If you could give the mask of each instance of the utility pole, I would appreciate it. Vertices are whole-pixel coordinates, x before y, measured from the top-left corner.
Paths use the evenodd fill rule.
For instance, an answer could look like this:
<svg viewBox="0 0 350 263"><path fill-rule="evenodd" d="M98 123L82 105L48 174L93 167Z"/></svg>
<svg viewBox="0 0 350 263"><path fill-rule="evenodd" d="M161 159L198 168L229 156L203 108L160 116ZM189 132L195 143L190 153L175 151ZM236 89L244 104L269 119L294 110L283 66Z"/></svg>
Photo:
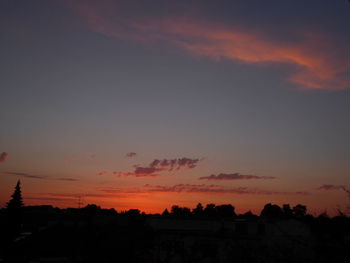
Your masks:
<svg viewBox="0 0 350 263"><path fill-rule="evenodd" d="M79 195L77 198L78 198L78 202L77 202L79 210L81 207L84 203L83 204L83 200L82 196Z"/></svg>

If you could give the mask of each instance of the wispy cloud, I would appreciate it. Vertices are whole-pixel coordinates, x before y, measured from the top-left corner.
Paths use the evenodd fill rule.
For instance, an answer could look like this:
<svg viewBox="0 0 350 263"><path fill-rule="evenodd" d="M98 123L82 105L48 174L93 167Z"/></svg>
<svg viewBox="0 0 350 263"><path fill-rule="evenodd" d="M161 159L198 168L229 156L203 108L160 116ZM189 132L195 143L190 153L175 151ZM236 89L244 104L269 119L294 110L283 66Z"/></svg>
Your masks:
<svg viewBox="0 0 350 263"><path fill-rule="evenodd" d="M271 191L251 188L245 187L226 187L218 185L206 185L202 184L198 185L188 184L177 184L172 186L156 185L154 186L150 185L146 185L146 186L150 192L176 192L195 193L228 194L251 195L285 195L290 194L305 195L309 193L305 192L289 192Z"/></svg>
<svg viewBox="0 0 350 263"><path fill-rule="evenodd" d="M41 197L49 196L47 197L64 198L72 198L76 200L76 199L83 198L122 198L126 196L116 192L112 192L100 191L106 193L95 193L91 192L79 193L36 193L31 195Z"/></svg>
<svg viewBox="0 0 350 263"><path fill-rule="evenodd" d="M78 179L74 178L60 177L62 178L57 178L54 180L65 181L78 181Z"/></svg>
<svg viewBox="0 0 350 263"><path fill-rule="evenodd" d="M153 185L147 184L142 187L138 188L130 188L108 187L102 187L95 189L104 193L123 194L129 194L152 193L192 193L215 194L227 194L250 195L306 195L309 193L300 191L293 192L289 192L271 191L252 188L244 187L226 187L218 185L192 184L161 185Z"/></svg>
<svg viewBox="0 0 350 263"><path fill-rule="evenodd" d="M18 172L6 172L3 174L6 174L16 176L27 178L38 179L47 179L47 176L43 176L30 174L26 173Z"/></svg>
<svg viewBox="0 0 350 263"><path fill-rule="evenodd" d="M317 190L327 190L325 191L332 190L344 190L345 188L345 186L343 185L335 185L329 184L325 184L317 188Z"/></svg>
<svg viewBox="0 0 350 263"><path fill-rule="evenodd" d="M72 181L70 182L77 181L79 180L75 178L65 177L53 177L38 175L26 173L20 172L3 172L3 174L4 174L21 177L26 178L34 179L49 180L67 181Z"/></svg>
<svg viewBox="0 0 350 263"><path fill-rule="evenodd" d="M113 174L122 177L126 176L141 177L151 177L158 176L160 172L168 171L166 172L176 171L182 169L192 169L196 168L200 161L204 159L195 159L189 158L183 157L185 158L165 159L156 159L151 162L148 166L144 166L134 165L134 172L128 172L124 173L120 172L113 172Z"/></svg>
<svg viewBox="0 0 350 263"><path fill-rule="evenodd" d="M5 152L2 152L0 155L0 163L4 162L9 158L9 154Z"/></svg>
<svg viewBox="0 0 350 263"><path fill-rule="evenodd" d="M208 57L216 60L225 59L258 65L269 63L281 63L294 66L298 69L291 74L288 81L309 89L317 89L340 90L350 87L350 77L346 73L350 65L350 54L337 47L337 45L327 33L317 33L317 29L313 30L313 34L306 34L299 29L298 40L293 42L279 42L255 28L246 28L236 24L233 25L208 19L198 19L192 9L181 15L170 12L166 14L154 14L150 15L145 13L139 14L134 1L128 2L120 1L101 1L97 2L89 1L76 1L71 5L78 13L89 28L96 32L116 38L133 40L145 43L157 41L177 46L195 55ZM136 12L137 16L128 17L123 15L126 9L128 13ZM169 5L168 10L172 10Z"/></svg>
<svg viewBox="0 0 350 263"><path fill-rule="evenodd" d="M136 157L137 153L133 152L130 152L125 155L126 158L131 158Z"/></svg>
<svg viewBox="0 0 350 263"><path fill-rule="evenodd" d="M52 193L27 193L25 197L25 200L35 200L53 202L65 202L67 201L76 203L85 201L85 199L103 199L108 198L106 199L121 198L125 198L126 196L121 194L105 193Z"/></svg>
<svg viewBox="0 0 350 263"><path fill-rule="evenodd" d="M76 199L72 198L62 198L56 197L58 198L52 197L37 197L33 196L35 197L25 197L25 200L32 200L47 201L51 201L49 202L54 201L76 201Z"/></svg>
<svg viewBox="0 0 350 263"><path fill-rule="evenodd" d="M200 177L199 180L259 180L263 179L264 180L271 179L275 179L275 177L267 176L246 175L235 173L229 174L221 173L217 175L215 175L213 174L209 176L205 177Z"/></svg>

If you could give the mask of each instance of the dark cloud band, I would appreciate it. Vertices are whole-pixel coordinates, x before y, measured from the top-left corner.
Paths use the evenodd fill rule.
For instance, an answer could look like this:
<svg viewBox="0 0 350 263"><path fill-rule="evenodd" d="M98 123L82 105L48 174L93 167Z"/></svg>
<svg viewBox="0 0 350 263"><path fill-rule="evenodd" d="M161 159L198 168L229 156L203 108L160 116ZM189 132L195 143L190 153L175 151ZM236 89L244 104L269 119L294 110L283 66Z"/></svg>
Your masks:
<svg viewBox="0 0 350 263"><path fill-rule="evenodd" d="M245 175L237 173L228 174L220 173L221 174L215 175L213 174L209 176L205 177L201 177L198 179L203 180L244 180L260 180L275 179L275 177L267 176L246 175Z"/></svg>

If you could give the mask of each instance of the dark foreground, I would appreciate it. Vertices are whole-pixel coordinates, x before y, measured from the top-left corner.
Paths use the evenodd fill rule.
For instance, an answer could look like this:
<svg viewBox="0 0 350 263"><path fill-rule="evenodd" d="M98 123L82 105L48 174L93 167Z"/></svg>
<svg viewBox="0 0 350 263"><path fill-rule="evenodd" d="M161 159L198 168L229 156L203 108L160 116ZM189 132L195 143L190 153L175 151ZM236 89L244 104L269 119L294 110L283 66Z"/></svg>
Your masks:
<svg viewBox="0 0 350 263"><path fill-rule="evenodd" d="M126 213L118 214L113 210L103 210L92 207L88 209L56 209L49 206L25 207L20 231L13 235L13 229L5 214L1 211L1 235L0 262L29 262L33 263L46 262L172 262L201 262L205 263L216 262L250 262L347 262L350 258L350 219L342 215L334 218L305 216L301 218L278 218L260 217L249 214L232 217L221 217L174 215L170 214L162 215L147 215L141 214L136 210L131 210Z"/></svg>

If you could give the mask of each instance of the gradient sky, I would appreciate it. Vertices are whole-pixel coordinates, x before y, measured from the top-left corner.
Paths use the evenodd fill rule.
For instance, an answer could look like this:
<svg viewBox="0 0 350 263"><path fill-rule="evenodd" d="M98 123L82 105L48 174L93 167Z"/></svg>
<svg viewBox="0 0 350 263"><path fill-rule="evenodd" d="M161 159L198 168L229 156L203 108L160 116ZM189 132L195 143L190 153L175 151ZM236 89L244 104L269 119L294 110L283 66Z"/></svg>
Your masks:
<svg viewBox="0 0 350 263"><path fill-rule="evenodd" d="M6 206L17 180L21 180L25 204L51 204L61 207L78 207L79 198L85 205L91 203L120 210L135 208L148 212L159 212L174 204L193 207L198 203L233 204L238 212L253 211L258 213L265 203L305 204L313 214L327 211L332 214L338 208L345 209L349 202L342 187L350 187L350 3L345 0L248 1L238 0L28 0L0 0L0 206Z"/></svg>

